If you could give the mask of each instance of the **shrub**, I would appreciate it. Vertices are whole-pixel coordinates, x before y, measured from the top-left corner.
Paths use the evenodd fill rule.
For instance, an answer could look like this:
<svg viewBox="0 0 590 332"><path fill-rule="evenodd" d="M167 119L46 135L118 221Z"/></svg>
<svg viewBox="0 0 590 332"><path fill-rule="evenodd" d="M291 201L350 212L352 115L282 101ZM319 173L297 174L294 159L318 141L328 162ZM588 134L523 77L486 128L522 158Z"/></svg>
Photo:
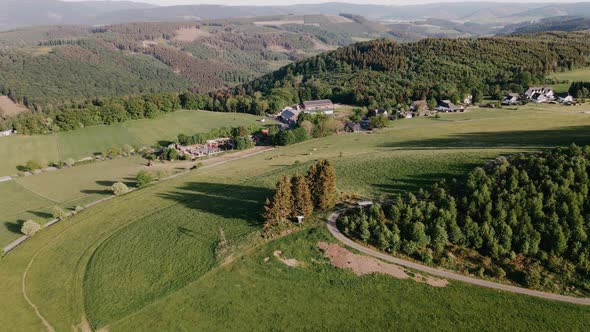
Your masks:
<svg viewBox="0 0 590 332"><path fill-rule="evenodd" d="M30 160L25 164L24 168L23 166L24 171L32 171L36 170L41 169L41 165L36 161L32 160Z"/></svg>
<svg viewBox="0 0 590 332"><path fill-rule="evenodd" d="M56 218L60 220L64 220L68 218L67 212L60 207L58 206L54 206L52 210L52 214L54 218Z"/></svg>
<svg viewBox="0 0 590 332"><path fill-rule="evenodd" d="M142 170L137 174L136 178L137 186L138 188L142 188L153 182L154 180L153 176L148 172L144 170Z"/></svg>
<svg viewBox="0 0 590 332"><path fill-rule="evenodd" d="M179 156L179 152L176 149L172 148L166 148L164 151L163 155L163 159L171 161L176 160L178 160Z"/></svg>
<svg viewBox="0 0 590 332"><path fill-rule="evenodd" d="M129 190L128 186L121 182L116 182L118 183L113 184L111 188L112 192L118 196L127 193Z"/></svg>
<svg viewBox="0 0 590 332"><path fill-rule="evenodd" d="M24 235L31 236L35 235L41 228L40 224L32 220L28 220L23 223L23 224L21 228L21 231Z"/></svg>

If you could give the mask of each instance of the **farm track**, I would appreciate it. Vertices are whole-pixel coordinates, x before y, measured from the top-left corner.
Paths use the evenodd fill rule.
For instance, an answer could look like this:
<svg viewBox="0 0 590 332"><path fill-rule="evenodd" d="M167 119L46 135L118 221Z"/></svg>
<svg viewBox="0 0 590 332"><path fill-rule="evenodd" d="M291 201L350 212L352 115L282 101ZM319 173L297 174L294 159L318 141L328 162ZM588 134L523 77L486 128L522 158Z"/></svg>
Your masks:
<svg viewBox="0 0 590 332"><path fill-rule="evenodd" d="M388 255L362 245L350 239L340 232L336 225L337 218L345 211L340 210L330 215L327 222L327 227L329 231L337 240L350 247L363 253L385 261L443 278L450 279L482 287L498 290L527 295L545 299L571 303L581 305L590 305L590 298L579 298L551 293L538 291L489 281L475 278L444 270L431 267Z"/></svg>

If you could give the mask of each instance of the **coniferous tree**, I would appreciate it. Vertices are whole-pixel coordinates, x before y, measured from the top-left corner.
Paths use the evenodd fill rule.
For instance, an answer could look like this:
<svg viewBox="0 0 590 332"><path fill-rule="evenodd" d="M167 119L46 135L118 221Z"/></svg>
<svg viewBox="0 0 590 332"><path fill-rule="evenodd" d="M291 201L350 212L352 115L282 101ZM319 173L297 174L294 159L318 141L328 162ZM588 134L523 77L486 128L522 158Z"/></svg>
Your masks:
<svg viewBox="0 0 590 332"><path fill-rule="evenodd" d="M288 176L284 176L277 182L274 195L272 199L268 199L266 200L264 217L266 222L264 227L267 234L270 234L276 231L279 232L288 226L288 219L292 214L293 209L292 204L293 196L292 198L291 181Z"/></svg>
<svg viewBox="0 0 590 332"><path fill-rule="evenodd" d="M293 206L292 217L301 216L307 217L310 216L314 209L310 188L307 180L304 176L297 174L291 180L291 185L293 200Z"/></svg>
<svg viewBox="0 0 590 332"><path fill-rule="evenodd" d="M306 179L309 181L314 207L320 210L325 210L334 206L337 197L336 180L336 173L332 164L326 160L321 160L310 168Z"/></svg>

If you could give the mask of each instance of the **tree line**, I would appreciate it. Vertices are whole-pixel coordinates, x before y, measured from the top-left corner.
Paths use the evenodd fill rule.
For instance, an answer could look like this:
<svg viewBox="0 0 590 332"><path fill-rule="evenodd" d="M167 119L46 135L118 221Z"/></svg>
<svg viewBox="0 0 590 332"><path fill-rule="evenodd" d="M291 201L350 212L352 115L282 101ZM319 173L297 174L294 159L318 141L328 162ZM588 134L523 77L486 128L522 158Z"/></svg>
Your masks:
<svg viewBox="0 0 590 332"><path fill-rule="evenodd" d="M572 286L584 293L590 293L590 242L588 236L590 229L590 145L583 148L573 145L567 148L558 148L549 152L529 154L518 154L508 158L501 158L492 163L469 172L464 180L443 181L434 185L431 190L396 197L393 201L352 212L339 219L338 226L347 235L378 247L384 251L401 253L429 263L435 262L465 269L459 259L454 263L449 262L449 251L459 257L470 250L493 262L485 271L473 272L503 278L507 276L512 280L533 288L553 288L556 278L561 283L560 290L565 291Z"/></svg>

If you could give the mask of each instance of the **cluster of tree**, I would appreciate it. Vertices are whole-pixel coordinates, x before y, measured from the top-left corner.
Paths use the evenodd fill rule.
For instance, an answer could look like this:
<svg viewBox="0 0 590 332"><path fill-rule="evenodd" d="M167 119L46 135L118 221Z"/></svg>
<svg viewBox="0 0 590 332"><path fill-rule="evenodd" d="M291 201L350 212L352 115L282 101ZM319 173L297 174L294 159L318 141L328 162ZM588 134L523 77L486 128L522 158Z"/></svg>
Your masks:
<svg viewBox="0 0 590 332"><path fill-rule="evenodd" d="M415 43L399 44L385 39L356 44L288 65L273 73L264 76L234 90L234 94L261 92L266 96L276 95L276 90L288 90L278 95L283 105L307 99L310 92L315 92L317 98L328 98L341 103L370 106L371 108L406 107L414 100L445 99L457 100L468 94L472 94L476 100L484 95L501 95L506 91L524 91L529 85L543 83L546 74L554 71L575 69L587 65L587 58L590 53L590 35L583 33L555 33L473 39L426 39Z"/></svg>
<svg viewBox="0 0 590 332"><path fill-rule="evenodd" d="M43 134L62 131L67 131L95 125L119 123L134 119L153 118L165 113L173 112L180 109L180 102L179 95L175 93L163 93L159 94L149 94L138 96L131 96L119 98L109 98L89 100L83 102L62 104L57 110L48 110L36 113L25 113L0 123L0 128L13 128L22 134Z"/></svg>
<svg viewBox="0 0 590 332"><path fill-rule="evenodd" d="M384 206L376 205L353 212L340 218L338 226L348 235L374 245L385 251L399 252L428 262L445 260L445 251L464 248L474 250L491 259L496 265L495 274L500 277L507 276L530 287L542 287L536 275L542 273L555 273L561 277L566 287L572 285L585 292L590 292L587 277L590 273L590 218L589 190L590 186L590 146L583 148L573 145L568 148L559 148L549 152L501 158L483 168L478 168L470 172L464 181L444 182L434 185L431 191L421 191L417 196L410 194L403 198L398 196L394 201Z"/></svg>
<svg viewBox="0 0 590 332"><path fill-rule="evenodd" d="M249 126L227 127L216 128L204 133L198 133L191 136L184 134L180 134L177 138L177 142L182 145L186 146L198 144L204 144L208 140L227 137L237 138L249 136L249 135L253 134L259 130L258 126L254 125Z"/></svg>
<svg viewBox="0 0 590 332"><path fill-rule="evenodd" d="M590 82L583 82L579 81L581 82L573 82L568 90L569 94L576 98L590 98Z"/></svg>
<svg viewBox="0 0 590 332"><path fill-rule="evenodd" d="M286 176L281 177L277 183L273 197L266 200L264 217L265 221L264 229L267 236L274 236L289 228L293 224L292 220L300 216L307 218L312 214L314 210L321 211L326 210L334 206L337 198L336 179L336 173L332 164L326 160L322 160L311 166L306 176L298 174L292 177Z"/></svg>

